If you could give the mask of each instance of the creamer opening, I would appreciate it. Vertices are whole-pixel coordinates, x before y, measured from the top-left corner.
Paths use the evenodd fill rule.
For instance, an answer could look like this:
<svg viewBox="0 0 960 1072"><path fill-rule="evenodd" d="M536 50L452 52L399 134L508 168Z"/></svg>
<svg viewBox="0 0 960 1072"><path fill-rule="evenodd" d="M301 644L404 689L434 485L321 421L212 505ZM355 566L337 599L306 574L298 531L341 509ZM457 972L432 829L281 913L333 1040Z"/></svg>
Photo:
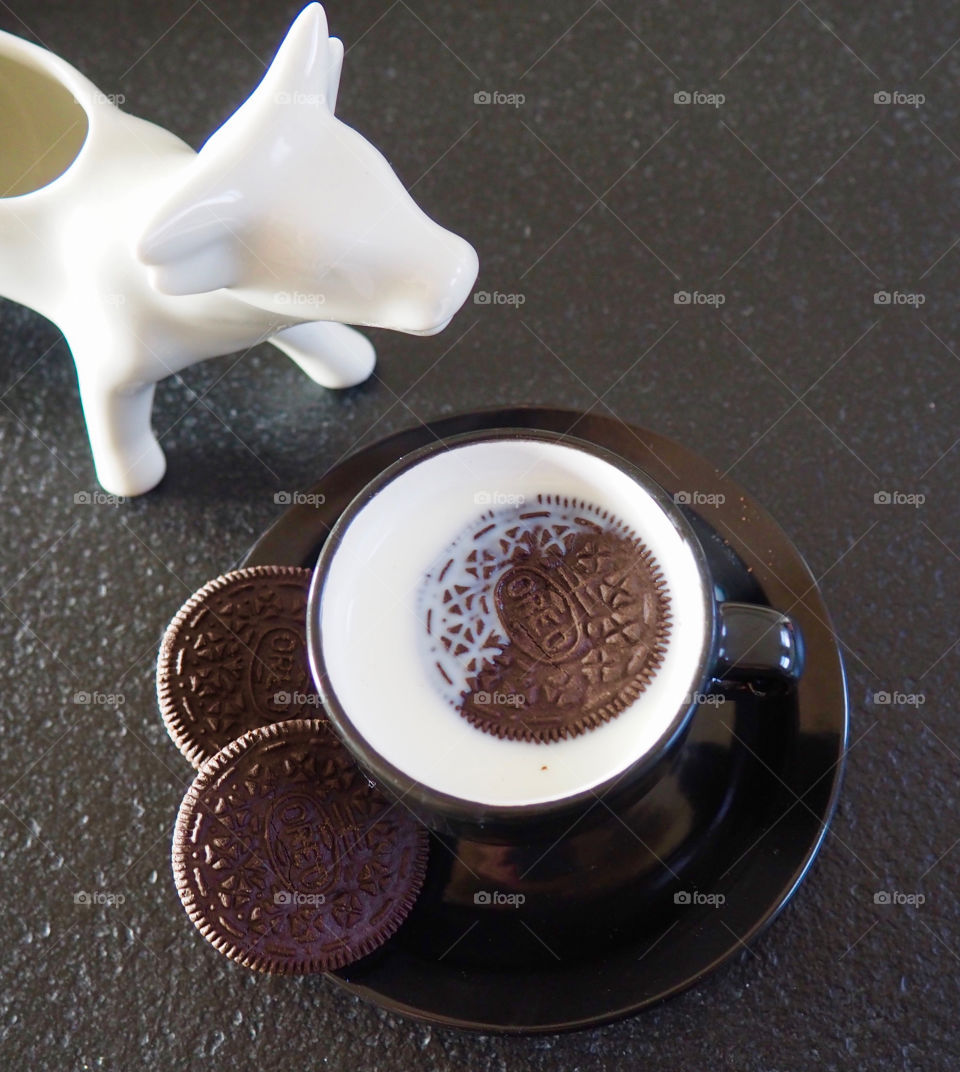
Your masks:
<svg viewBox="0 0 960 1072"><path fill-rule="evenodd" d="M14 57L0 54L0 198L22 196L46 186L64 173L76 159L86 139L89 126L87 114L68 89L53 77ZM0 41L0 53L10 45Z"/></svg>

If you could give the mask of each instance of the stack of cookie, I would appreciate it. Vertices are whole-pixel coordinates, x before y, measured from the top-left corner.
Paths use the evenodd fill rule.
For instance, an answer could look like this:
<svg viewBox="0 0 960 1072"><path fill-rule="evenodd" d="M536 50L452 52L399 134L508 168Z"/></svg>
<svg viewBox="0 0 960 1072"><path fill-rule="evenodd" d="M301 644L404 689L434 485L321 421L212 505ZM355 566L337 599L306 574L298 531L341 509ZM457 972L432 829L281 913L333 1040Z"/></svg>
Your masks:
<svg viewBox="0 0 960 1072"><path fill-rule="evenodd" d="M198 772L181 805L173 838L172 863L177 888L186 911L203 936L228 957L254 970L278 973L310 973L336 970L373 952L395 933L413 906L426 874L428 834L399 801L388 801L363 775L328 723L310 679L306 653L306 607L311 571L290 567L255 567L227 573L199 589L175 616L162 639L157 671L158 701L172 740Z"/></svg>

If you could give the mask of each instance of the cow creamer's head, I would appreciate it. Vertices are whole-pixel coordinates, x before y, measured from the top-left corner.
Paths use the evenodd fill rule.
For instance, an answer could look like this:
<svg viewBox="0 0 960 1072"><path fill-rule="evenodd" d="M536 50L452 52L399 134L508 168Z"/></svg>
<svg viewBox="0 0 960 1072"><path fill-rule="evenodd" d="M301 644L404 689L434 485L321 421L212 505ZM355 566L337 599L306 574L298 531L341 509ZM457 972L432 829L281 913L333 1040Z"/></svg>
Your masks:
<svg viewBox="0 0 960 1072"><path fill-rule="evenodd" d="M138 244L138 255L152 270L154 287L168 295L200 294L227 287L241 299L266 311L307 320L328 320L429 335L443 329L471 291L478 270L477 254L466 241L436 224L415 203L380 152L333 114L344 52L341 41L329 37L323 8L314 2L299 15L256 91L208 141L187 170L183 180L150 220Z"/></svg>

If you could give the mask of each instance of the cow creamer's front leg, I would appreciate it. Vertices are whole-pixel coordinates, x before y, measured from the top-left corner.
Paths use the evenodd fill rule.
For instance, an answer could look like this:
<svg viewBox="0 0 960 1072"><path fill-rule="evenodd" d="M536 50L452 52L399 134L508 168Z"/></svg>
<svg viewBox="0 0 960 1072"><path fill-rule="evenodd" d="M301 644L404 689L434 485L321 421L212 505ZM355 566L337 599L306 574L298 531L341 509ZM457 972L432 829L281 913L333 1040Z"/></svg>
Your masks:
<svg viewBox="0 0 960 1072"><path fill-rule="evenodd" d="M376 355L372 343L358 331L339 323L318 321L292 326L270 337L269 341L289 357L314 381L327 388L345 388L361 383L369 377L375 365Z"/></svg>
<svg viewBox="0 0 960 1072"><path fill-rule="evenodd" d="M113 385L104 381L97 371L83 371L78 361L78 372L83 410L98 481L107 492L120 496L136 496L150 490L163 478L166 466L165 457L151 428L151 411L155 388L154 383L133 387Z"/></svg>

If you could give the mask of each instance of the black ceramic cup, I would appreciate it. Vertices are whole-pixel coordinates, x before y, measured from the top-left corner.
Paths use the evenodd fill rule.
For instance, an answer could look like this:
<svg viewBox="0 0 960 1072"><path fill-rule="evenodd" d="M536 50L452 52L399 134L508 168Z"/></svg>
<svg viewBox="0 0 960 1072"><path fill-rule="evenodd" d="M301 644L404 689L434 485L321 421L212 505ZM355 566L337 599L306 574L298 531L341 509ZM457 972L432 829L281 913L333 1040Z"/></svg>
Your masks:
<svg viewBox="0 0 960 1072"><path fill-rule="evenodd" d="M455 436L410 453L380 474L356 496L331 530L315 567L307 611L308 648L312 674L335 729L370 778L436 831L492 841L528 840L567 828L601 799L615 810L647 791L668 768L701 698L718 681L760 689L789 686L803 671L803 647L795 622L768 606L718 601L703 549L679 505L645 472L602 447L550 432L510 428ZM637 638L633 678L616 679L616 660L606 658L624 638L604 639L620 599L603 574L602 539L614 548L635 547L637 566L656 580L663 626L656 644ZM615 666L603 709L593 693L580 712L570 709L570 692L555 694L566 709L566 736L547 740L536 719L552 717L546 681L602 679L607 661ZM566 566L558 553L574 547L579 569L599 570L594 588L610 603L601 626L577 618ZM527 596L522 622L512 617L504 586ZM524 669L496 678L511 644ZM483 690L490 679L505 683L501 692ZM546 549L536 562L528 554L533 547ZM498 737L501 715L510 735Z"/></svg>

